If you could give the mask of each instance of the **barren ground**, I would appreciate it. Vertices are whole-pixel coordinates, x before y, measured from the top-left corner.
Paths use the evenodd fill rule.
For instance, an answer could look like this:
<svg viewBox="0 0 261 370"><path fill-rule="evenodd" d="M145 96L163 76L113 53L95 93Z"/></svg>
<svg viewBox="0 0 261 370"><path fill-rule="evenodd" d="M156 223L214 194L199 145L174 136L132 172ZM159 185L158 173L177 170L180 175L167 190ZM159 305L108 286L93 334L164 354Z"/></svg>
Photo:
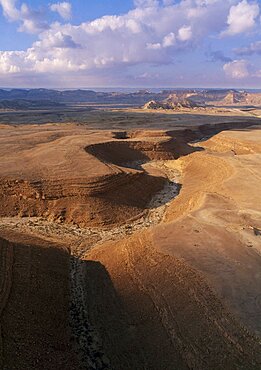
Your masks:
<svg viewBox="0 0 261 370"><path fill-rule="evenodd" d="M261 307L261 220L260 175L261 141L260 119L243 115L238 116L173 114L146 114L130 111L99 113L103 120L96 119L89 124L0 125L0 132L0 341L0 363L3 370L64 369L172 369L260 369Z"/></svg>

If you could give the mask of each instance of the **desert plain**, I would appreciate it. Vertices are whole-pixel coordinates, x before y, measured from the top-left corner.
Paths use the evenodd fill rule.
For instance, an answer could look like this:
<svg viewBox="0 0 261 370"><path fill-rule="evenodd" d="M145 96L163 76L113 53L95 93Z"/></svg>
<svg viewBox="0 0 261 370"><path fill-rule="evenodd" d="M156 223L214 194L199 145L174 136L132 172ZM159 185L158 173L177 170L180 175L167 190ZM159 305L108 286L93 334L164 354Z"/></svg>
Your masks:
<svg viewBox="0 0 261 370"><path fill-rule="evenodd" d="M225 109L169 112L117 107L84 112L84 120L67 117L60 122L43 118L38 124L38 113L4 113L0 132L0 367L5 370L72 369L159 370L163 369L176 370L260 369L261 307L261 205L260 189L261 136L259 111L249 112L236 109Z"/></svg>

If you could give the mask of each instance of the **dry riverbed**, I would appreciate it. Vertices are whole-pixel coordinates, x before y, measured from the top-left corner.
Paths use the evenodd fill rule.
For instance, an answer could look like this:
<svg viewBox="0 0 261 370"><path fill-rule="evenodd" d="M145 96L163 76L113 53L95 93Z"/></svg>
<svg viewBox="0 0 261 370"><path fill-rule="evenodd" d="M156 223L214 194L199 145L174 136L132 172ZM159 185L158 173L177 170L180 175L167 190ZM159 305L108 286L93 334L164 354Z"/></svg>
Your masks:
<svg viewBox="0 0 261 370"><path fill-rule="evenodd" d="M140 217L123 225L111 228L102 229L98 228L82 228L72 225L67 225L47 221L43 218L35 217L30 217L18 218L14 217L8 218L2 218L0 222L0 231L7 228L39 236L50 241L60 242L60 240L69 245L72 253L71 260L71 292L70 315L73 338L77 345L79 355L82 360L82 369L110 369L109 361L103 353L98 334L92 326L89 321L88 313L85 307L84 276L84 255L91 249L108 241L119 240L127 237L138 231L157 225L162 221L167 208L171 201L178 195L180 188L179 180L180 174L173 166L173 160L169 161L156 161L141 165L144 170L149 166L156 168L166 177L166 183L162 190L157 193L151 200L147 208ZM140 166L140 163L132 163L132 167Z"/></svg>

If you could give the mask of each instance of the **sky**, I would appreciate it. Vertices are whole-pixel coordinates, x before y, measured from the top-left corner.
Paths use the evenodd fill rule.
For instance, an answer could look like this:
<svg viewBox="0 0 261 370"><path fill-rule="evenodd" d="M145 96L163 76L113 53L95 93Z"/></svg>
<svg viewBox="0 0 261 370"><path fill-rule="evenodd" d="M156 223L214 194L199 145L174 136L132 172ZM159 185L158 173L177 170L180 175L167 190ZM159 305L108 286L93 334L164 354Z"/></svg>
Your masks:
<svg viewBox="0 0 261 370"><path fill-rule="evenodd" d="M261 88L261 0L74 0L68 1L20 0L0 0L0 87L35 88L141 87L208 87Z"/></svg>

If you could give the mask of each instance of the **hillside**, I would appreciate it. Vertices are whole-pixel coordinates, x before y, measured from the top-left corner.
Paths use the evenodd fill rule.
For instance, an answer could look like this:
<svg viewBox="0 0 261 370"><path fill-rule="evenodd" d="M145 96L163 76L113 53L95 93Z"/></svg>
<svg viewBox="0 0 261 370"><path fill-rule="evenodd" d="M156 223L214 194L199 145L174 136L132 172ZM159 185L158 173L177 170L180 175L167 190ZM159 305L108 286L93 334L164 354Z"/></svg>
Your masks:
<svg viewBox="0 0 261 370"><path fill-rule="evenodd" d="M171 110L177 110L185 108L186 109L191 109L204 106L204 104L199 104L193 101L194 94L181 92L183 93L174 93L170 94L167 98L161 101L155 101L153 100L146 103L142 108L146 110L151 109L158 110L156 109Z"/></svg>
<svg viewBox="0 0 261 370"><path fill-rule="evenodd" d="M19 125L1 125L0 138L0 282L1 286L0 325L0 365L4 370L79 369L121 370L146 369L256 370L260 368L260 293L261 280L260 237L261 233L260 204L260 119L224 119L214 124L189 123L187 115L180 115L176 123L169 123L168 129L162 129L163 118L156 115L157 125L153 128L132 128L129 120L121 124L123 130L99 129L77 124Z"/></svg>
<svg viewBox="0 0 261 370"><path fill-rule="evenodd" d="M0 100L0 110L27 110L42 109L46 109L63 107L64 105L60 103L51 101L52 100L29 100L19 99L15 99L13 100Z"/></svg>

